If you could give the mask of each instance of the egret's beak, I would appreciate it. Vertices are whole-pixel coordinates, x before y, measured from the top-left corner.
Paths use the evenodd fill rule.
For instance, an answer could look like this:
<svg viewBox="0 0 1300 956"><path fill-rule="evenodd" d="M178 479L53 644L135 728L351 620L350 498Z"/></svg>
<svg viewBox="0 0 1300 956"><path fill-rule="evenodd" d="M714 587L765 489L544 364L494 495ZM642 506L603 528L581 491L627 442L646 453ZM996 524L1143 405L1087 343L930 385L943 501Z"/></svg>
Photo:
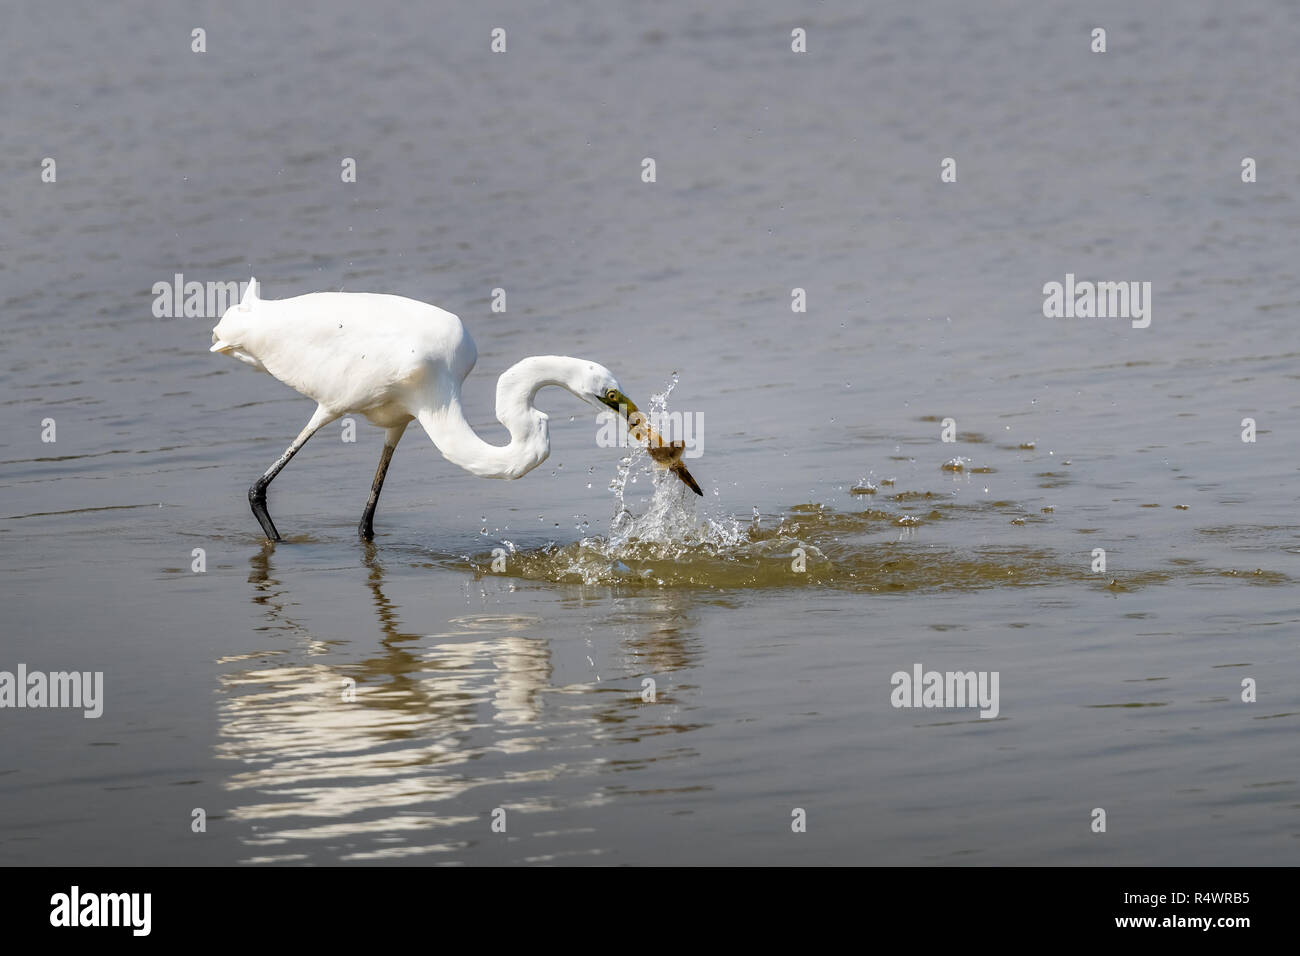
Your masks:
<svg viewBox="0 0 1300 956"><path fill-rule="evenodd" d="M702 491L682 460L685 445L684 441L665 442L661 436L651 428L647 416L639 410L635 404L620 391L616 391L612 396L601 396L599 401L626 419L630 433L635 441L647 440L649 455L656 463L672 472L698 495L703 496Z"/></svg>

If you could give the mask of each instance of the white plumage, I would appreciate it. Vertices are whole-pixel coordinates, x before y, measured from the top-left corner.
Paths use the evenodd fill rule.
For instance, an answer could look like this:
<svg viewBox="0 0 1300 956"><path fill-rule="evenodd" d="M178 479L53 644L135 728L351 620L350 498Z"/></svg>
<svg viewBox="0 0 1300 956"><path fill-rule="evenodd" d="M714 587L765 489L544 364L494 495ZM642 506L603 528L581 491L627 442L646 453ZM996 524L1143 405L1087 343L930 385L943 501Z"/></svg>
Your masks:
<svg viewBox="0 0 1300 956"><path fill-rule="evenodd" d="M266 487L318 428L348 413L360 414L386 430L385 444L359 532L364 539L373 537L373 513L393 451L411 420L418 420L445 458L478 476L518 479L546 459L550 451L546 415L532 404L537 390L548 385L560 386L590 404L630 416L640 416L636 406L625 397L611 371L596 362L561 356L533 356L514 365L498 379L496 416L509 431L511 441L501 447L484 442L472 429L461 406L461 387L477 359L476 346L457 316L431 305L400 296L364 293L313 293L281 300L261 300L256 279L252 279L240 304L228 309L212 332L212 351L227 354L271 375L318 403L315 414L287 450L248 491L251 506L269 539L280 540L266 507ZM699 489L676 455L657 455L699 494ZM646 428L653 447L664 442Z"/></svg>

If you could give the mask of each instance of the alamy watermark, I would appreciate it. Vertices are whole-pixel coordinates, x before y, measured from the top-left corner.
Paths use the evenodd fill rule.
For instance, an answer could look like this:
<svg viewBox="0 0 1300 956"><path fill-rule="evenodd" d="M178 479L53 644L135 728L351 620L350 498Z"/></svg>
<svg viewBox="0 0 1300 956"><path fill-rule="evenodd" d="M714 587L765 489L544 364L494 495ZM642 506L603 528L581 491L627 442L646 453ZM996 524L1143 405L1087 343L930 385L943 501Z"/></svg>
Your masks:
<svg viewBox="0 0 1300 956"><path fill-rule="evenodd" d="M922 664L914 663L911 672L897 671L891 676L891 703L894 708L980 708L979 717L991 719L997 717L1000 711L999 695L1000 671L937 672L923 670Z"/></svg>
<svg viewBox="0 0 1300 956"><path fill-rule="evenodd" d="M683 457L689 459L698 458L704 454L704 421L702 412L689 413L680 411L664 412L653 411L648 414L638 411L629 416L623 408L623 415L610 411L603 411L598 414L599 429L596 440L598 447L607 448L626 448L638 445L649 440L645 427L659 435L667 436L684 444ZM622 424L626 419L627 427Z"/></svg>
<svg viewBox="0 0 1300 956"><path fill-rule="evenodd" d="M221 319L227 309L240 303L249 285L249 281L186 281L182 273L175 273L171 281L159 281L154 283L151 290L154 296L152 312L156 318L176 318L183 317Z"/></svg>
<svg viewBox="0 0 1300 956"><path fill-rule="evenodd" d="M51 910L49 921L52 927L131 927L133 936L148 936L151 931L151 892L105 893L82 892L79 886L73 884L68 893L56 893L50 898Z"/></svg>
<svg viewBox="0 0 1300 956"><path fill-rule="evenodd" d="M83 709L83 716L88 719L99 718L103 712L103 672L56 671L52 672L28 671L26 664L18 663L16 672L0 671L0 708L72 708Z"/></svg>
<svg viewBox="0 0 1300 956"><path fill-rule="evenodd" d="M1152 283L1148 281L1093 282L1085 280L1077 282L1073 273L1066 273L1065 282L1050 281L1043 286L1043 316L1050 318L1129 318L1133 328L1144 329L1150 326L1152 317Z"/></svg>

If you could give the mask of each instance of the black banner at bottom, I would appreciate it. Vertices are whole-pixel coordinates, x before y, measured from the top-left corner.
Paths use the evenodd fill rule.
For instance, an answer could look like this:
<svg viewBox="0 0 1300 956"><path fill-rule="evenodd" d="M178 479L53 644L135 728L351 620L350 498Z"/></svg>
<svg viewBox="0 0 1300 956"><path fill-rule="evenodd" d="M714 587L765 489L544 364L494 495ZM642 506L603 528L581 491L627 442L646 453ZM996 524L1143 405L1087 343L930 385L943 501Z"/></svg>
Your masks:
<svg viewBox="0 0 1300 956"><path fill-rule="evenodd" d="M672 929L713 925L729 934L767 933L780 924L821 933L841 925L856 938L878 930L921 934L928 942L1042 940L1044 932L1071 940L1083 936L1186 942L1195 935L1228 946L1262 931L1266 939L1286 930L1293 869L1070 869L1066 868L798 870L619 870L617 875L589 870L552 871L394 868L263 869L43 868L5 870L0 916L7 941L17 942L35 937L75 937L75 942L196 941L219 944L284 938L295 943L374 943L385 931L438 933L480 927L493 932L483 943L501 945L501 929L525 939L574 932L645 931L645 942L667 943Z"/></svg>

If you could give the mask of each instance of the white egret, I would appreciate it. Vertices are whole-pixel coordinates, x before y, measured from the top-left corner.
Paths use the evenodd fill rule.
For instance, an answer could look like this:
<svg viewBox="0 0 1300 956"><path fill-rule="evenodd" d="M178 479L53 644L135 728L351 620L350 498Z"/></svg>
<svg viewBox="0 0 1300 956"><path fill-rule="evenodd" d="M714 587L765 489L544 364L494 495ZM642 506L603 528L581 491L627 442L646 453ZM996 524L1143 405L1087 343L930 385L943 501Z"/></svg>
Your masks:
<svg viewBox="0 0 1300 956"><path fill-rule="evenodd" d="M213 330L211 351L226 354L267 373L318 403L313 416L281 456L248 490L251 507L269 540L281 540L267 509L266 494L269 484L317 430L347 413L358 413L386 431L384 445L358 532L364 540L373 538L373 516L392 455L408 424L417 419L446 459L480 477L516 479L532 470L549 456L548 416L532 404L539 388L557 385L596 407L610 409L624 416L635 438L648 440L653 460L670 469L697 494L703 494L681 460L682 442L667 444L650 427L607 368L592 361L560 356L533 356L520 361L499 376L495 414L511 435L508 445L497 446L481 440L467 420L461 405L461 386L477 360L476 346L457 316L429 304L396 295L357 293L313 293L280 300L262 300L256 280L252 278L240 303L228 309Z"/></svg>

